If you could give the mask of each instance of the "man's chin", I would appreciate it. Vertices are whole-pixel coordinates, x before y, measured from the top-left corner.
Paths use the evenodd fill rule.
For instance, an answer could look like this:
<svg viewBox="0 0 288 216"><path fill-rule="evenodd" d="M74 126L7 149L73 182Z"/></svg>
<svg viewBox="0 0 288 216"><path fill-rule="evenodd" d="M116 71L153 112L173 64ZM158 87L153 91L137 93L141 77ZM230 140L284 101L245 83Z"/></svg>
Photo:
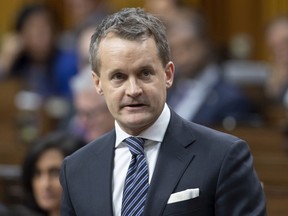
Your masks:
<svg viewBox="0 0 288 216"><path fill-rule="evenodd" d="M135 131L142 131L148 127L150 126L149 116L141 114L142 115L138 115L128 116L123 118L124 121L123 122L126 128Z"/></svg>

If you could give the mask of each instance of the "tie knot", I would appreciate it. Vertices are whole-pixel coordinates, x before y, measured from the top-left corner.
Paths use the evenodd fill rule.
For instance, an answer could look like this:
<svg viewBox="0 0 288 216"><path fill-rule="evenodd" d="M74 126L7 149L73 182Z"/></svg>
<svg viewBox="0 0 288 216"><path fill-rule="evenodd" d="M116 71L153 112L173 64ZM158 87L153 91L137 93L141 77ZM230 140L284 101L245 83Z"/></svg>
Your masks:
<svg viewBox="0 0 288 216"><path fill-rule="evenodd" d="M135 155L144 154L144 143L146 141L142 138L136 137L129 137L124 140L124 141L127 145L132 155Z"/></svg>

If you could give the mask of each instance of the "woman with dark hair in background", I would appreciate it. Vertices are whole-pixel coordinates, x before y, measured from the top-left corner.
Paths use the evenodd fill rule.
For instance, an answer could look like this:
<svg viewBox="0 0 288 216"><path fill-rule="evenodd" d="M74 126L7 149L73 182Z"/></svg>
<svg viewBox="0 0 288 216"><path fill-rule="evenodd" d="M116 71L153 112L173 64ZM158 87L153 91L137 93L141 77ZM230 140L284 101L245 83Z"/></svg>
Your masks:
<svg viewBox="0 0 288 216"><path fill-rule="evenodd" d="M75 138L69 134L60 132L56 132L48 135L35 144L27 154L23 164L22 173L22 180L24 192L24 205L15 207L12 211L11 215L20 216L20 215L29 216L39 215L56 216L60 216L60 205L62 190L59 180L59 172L63 159L84 145L83 141Z"/></svg>
<svg viewBox="0 0 288 216"><path fill-rule="evenodd" d="M1 81L12 80L17 81L19 87L19 91L16 96L21 101L25 101L17 104L19 110L27 109L27 106L35 112L43 110L43 114L48 117L56 120L52 130L64 128L67 120L73 112L72 101L72 95L69 83L71 78L78 73L77 61L78 58L75 50L65 50L59 47L58 43L60 31L59 21L55 15L54 11L44 4L35 3L22 6L15 19L15 27L14 32L3 37L2 45L0 51L0 73ZM31 121L42 121L38 115Z"/></svg>
<svg viewBox="0 0 288 216"><path fill-rule="evenodd" d="M15 34L8 35L7 41L4 41L0 54L0 68L2 73L12 77L20 79L23 83L26 90L37 93L45 99L52 96L59 96L70 100L71 94L69 87L69 79L77 73L77 56L75 52L60 49L57 44L58 22L53 11L44 5L38 4L30 4L24 6L19 12L16 18L15 29Z"/></svg>

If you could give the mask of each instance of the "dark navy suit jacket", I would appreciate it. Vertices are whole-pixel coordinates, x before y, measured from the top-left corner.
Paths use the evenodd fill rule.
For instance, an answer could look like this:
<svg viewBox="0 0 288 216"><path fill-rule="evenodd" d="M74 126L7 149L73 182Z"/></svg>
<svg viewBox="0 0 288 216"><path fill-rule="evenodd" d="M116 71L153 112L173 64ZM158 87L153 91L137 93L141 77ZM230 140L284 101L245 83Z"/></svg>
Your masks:
<svg viewBox="0 0 288 216"><path fill-rule="evenodd" d="M191 215L196 216L266 216L266 206L264 194L259 180L253 166L253 160L247 144L239 138L210 129L182 119L175 112L171 111L171 118L163 141L161 145L155 169L151 182L145 206L144 216L178 215L185 216ZM64 189L61 210L61 216L71 216L75 215L82 216L113 216L112 189L112 178L114 158L115 138L115 130L109 133L87 145L69 157L65 159L61 171L61 183ZM167 204L170 194L192 188L200 188L199 197L171 204Z"/></svg>

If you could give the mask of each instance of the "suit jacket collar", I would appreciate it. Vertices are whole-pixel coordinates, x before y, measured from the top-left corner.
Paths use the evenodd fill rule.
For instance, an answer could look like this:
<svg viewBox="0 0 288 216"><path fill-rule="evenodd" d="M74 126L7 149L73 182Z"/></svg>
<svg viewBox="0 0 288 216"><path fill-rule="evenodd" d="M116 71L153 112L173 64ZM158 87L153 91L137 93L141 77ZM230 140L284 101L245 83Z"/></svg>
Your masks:
<svg viewBox="0 0 288 216"><path fill-rule="evenodd" d="M86 192L91 194L91 200L95 200L92 205L93 211L91 211L101 215L113 215L112 192L112 180L114 161L115 137L115 130L113 130L95 142L87 145L93 145L89 150L91 154L86 158L89 162L87 167L83 168L88 170L89 177L87 177L91 182L87 183L87 185L82 185L85 187L87 186L91 188ZM95 185L95 187L90 187L91 185Z"/></svg>
<svg viewBox="0 0 288 216"><path fill-rule="evenodd" d="M195 156L191 153L187 147L191 145L195 140L195 138L191 132L191 127L187 127L189 123L178 116L175 112L171 110L171 118L163 141L161 145L154 173L151 182L145 206L144 216L151 216L149 215L157 216L162 214L169 198L185 170Z"/></svg>

